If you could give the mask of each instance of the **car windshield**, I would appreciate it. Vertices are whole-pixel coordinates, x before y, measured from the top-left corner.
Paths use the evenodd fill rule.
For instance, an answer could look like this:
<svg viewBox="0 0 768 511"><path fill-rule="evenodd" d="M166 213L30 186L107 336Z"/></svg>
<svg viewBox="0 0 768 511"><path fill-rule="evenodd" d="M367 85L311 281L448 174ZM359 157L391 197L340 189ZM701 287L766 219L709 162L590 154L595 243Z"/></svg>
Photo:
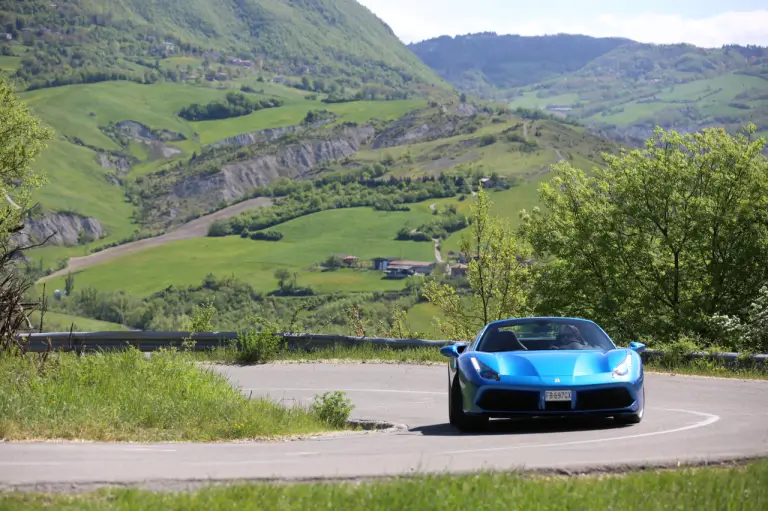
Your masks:
<svg viewBox="0 0 768 511"><path fill-rule="evenodd" d="M611 339L593 323L584 321L577 321L555 318L557 319L535 319L513 320L490 325L477 344L475 350L483 352L529 351L570 350L610 350L616 348Z"/></svg>

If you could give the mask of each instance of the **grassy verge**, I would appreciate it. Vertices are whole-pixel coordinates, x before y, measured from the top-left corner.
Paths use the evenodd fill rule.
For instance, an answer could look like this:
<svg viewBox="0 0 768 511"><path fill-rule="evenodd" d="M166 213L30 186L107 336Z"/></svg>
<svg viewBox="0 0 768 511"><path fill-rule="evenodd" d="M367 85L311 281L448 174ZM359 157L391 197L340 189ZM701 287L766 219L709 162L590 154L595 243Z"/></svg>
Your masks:
<svg viewBox="0 0 768 511"><path fill-rule="evenodd" d="M657 372L727 378L760 379L768 379L768 366L750 365L745 364L737 368L725 366L722 362L704 359L686 360L681 360L677 357L673 356L667 356L654 360L649 360L645 365L646 370L650 372Z"/></svg>
<svg viewBox="0 0 768 511"><path fill-rule="evenodd" d="M510 474L488 473L457 476L426 476L358 484L299 484L293 485L255 484L208 488L191 493L156 493L134 490L106 490L76 496L31 494L6 494L0 496L0 506L4 509L103 509L124 510L143 509L194 510L236 509L240 508L298 510L321 509L347 510L434 509L525 509L548 510L579 509L602 510L621 509L626 511L676 509L716 510L733 509L765 509L768 504L768 462L760 461L743 466L723 468L706 468L626 474L617 476L572 478L552 477L527 477Z"/></svg>
<svg viewBox="0 0 768 511"><path fill-rule="evenodd" d="M310 410L297 407L286 408L265 399L249 399L233 387L224 377L210 370L201 370L191 355L174 351L160 351L147 358L135 350L78 356L66 353L54 354L42 365L39 357L13 358L6 356L0 357L0 438L11 440L44 439L76 439L106 441L208 441L274 437L327 431L335 428L329 423L321 420Z"/></svg>
<svg viewBox="0 0 768 511"><path fill-rule="evenodd" d="M275 348L260 351L259 356L250 360L257 362L273 362L277 361L298 363L305 362L351 362L415 364L444 364L448 360L434 347L419 347L396 349L385 346L367 345L346 347L341 345L335 345L310 351L302 350L288 350ZM721 363L709 360L686 360L676 355L672 355L647 361L645 367L647 371L721 377L753 379L768 379L768 367L755 365L736 368L727 367ZM201 360L229 363L243 362L242 352L234 348L221 348L207 352L197 352L195 356Z"/></svg>

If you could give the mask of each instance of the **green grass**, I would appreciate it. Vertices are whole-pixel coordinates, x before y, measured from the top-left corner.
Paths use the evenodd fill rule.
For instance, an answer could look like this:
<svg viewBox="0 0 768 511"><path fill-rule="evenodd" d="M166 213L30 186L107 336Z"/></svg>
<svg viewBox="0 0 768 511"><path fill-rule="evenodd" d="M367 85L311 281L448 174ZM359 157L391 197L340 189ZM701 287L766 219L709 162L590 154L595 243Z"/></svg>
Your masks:
<svg viewBox="0 0 768 511"><path fill-rule="evenodd" d="M171 83L162 83L150 85L140 85L132 82L120 81L68 86L36 90L21 94L22 99L30 106L33 112L49 124L59 133L77 136L86 143L100 148L117 150L118 146L97 129L99 125L127 120L137 121L156 129L163 128L182 133L189 139L194 139L194 130L188 122L175 115L180 109L192 103L205 103L224 97L225 92L207 88Z"/></svg>
<svg viewBox="0 0 768 511"><path fill-rule="evenodd" d="M539 98L536 91L526 91L521 94L508 103L511 108L516 108L520 107L525 108L535 108L544 109L549 105L569 106L580 100L578 94L565 94L549 97Z"/></svg>
<svg viewBox="0 0 768 511"><path fill-rule="evenodd" d="M228 119L192 123L194 130L200 135L200 143L204 145L236 135L261 130L299 124L304 118L309 110L316 109L326 109L335 113L339 116L338 122L355 122L362 123L372 119L393 120L414 109L424 106L424 102L420 100L374 101L366 101L330 104L294 98L289 98L284 105L278 108L261 110L246 116ZM255 88L262 88L259 83Z"/></svg>
<svg viewBox="0 0 768 511"><path fill-rule="evenodd" d="M108 243L130 235L137 226L131 222L132 207L126 200L122 187L110 183L107 179L107 170L102 168L95 160L94 153L87 149L59 139L48 142L48 146L34 163L36 170L44 173L48 182L34 195L34 200L39 202L45 209L55 211L67 211L95 218L100 221L110 234L106 237L91 244ZM59 259L87 254L87 246L62 247L49 246L31 251L27 255L37 260L42 259L44 267L54 267Z"/></svg>
<svg viewBox="0 0 768 511"><path fill-rule="evenodd" d="M290 89L278 85L257 83L253 88L264 89L266 96L277 96L285 99L285 105L278 108L261 110L247 116L213 121L189 122L176 115L180 109L193 103L205 103L225 97L226 90L174 83L143 85L125 81L117 81L43 89L22 93L21 98L32 108L33 112L60 133L78 137L88 144L101 148L116 150L117 146L98 129L99 125L127 120L139 122L156 129L164 128L181 133L193 143L175 144L190 150L238 134L301 123L308 110L325 108L339 114L342 121L363 122L373 118L393 119L424 104L423 100L379 101L366 101L326 105L318 101L304 100L302 90L296 94Z"/></svg>
<svg viewBox="0 0 768 511"><path fill-rule="evenodd" d="M523 208L529 211L534 207L540 205L538 193L538 188L542 181L548 177L545 172L536 178L509 189L490 193L489 198L492 202L490 210L491 214L505 220L514 227L520 224L519 213ZM468 230L464 229L453 234L441 244L441 252L444 260L448 259L448 251L454 251L458 253L461 239ZM469 214L469 210L473 201L469 196L464 202L455 201L458 210L464 210L465 214Z"/></svg>
<svg viewBox="0 0 768 511"><path fill-rule="evenodd" d="M61 352L52 356L41 371L35 358L18 359L7 356L0 358L0 438L11 440L38 439L81 439L103 441L208 441L281 436L331 430L303 408L285 408L265 399L249 399L216 372L199 368L193 356L175 351L157 352L147 359L138 350L132 350L81 356Z"/></svg>
<svg viewBox="0 0 768 511"><path fill-rule="evenodd" d="M113 323L77 316L51 311L47 311L44 316L43 331L48 332L56 332L69 331L72 324L74 323L73 332L84 331L125 331L130 329L120 324ZM31 322L36 329L39 327L40 317L40 312L35 312L29 315Z"/></svg>
<svg viewBox="0 0 768 511"><path fill-rule="evenodd" d="M0 56L0 72L7 71L15 71L19 66L21 61L21 57L15 56Z"/></svg>
<svg viewBox="0 0 768 511"><path fill-rule="evenodd" d="M283 239L278 242L256 241L236 237L191 239L145 250L86 269L76 274L76 284L79 288L90 286L102 289L120 289L135 295L144 296L163 289L170 285L196 285L209 273L221 276L234 275L263 292L275 290L277 285L273 275L276 270L282 268L298 273L298 283L302 285L311 284L317 292L358 291L401 289L404 281L382 279L383 273L370 271L346 270L330 272L309 269L335 254L351 254L363 259L378 257L392 257L424 261L434 261L433 247L431 243L398 241L394 239L398 231L408 220L414 225L432 217L426 211L396 212L380 212L367 207L324 211L292 220L273 228L283 233ZM65 279L59 278L47 283L47 290L62 288Z"/></svg>
<svg viewBox="0 0 768 511"><path fill-rule="evenodd" d="M191 492L153 492L134 489L111 489L76 495L29 493L0 494L0 506L9 510L41 510L100 509L127 510L161 509L172 510L266 509L299 510L332 509L340 511L411 509L426 510L448 509L605 510L706 510L765 509L768 504L768 461L757 461L742 465L658 471L630 472L624 474L578 477L529 476L509 473L489 472L460 475L422 475L359 483L244 484L210 487Z"/></svg>
<svg viewBox="0 0 768 511"><path fill-rule="evenodd" d="M408 309L407 314L407 320L408 326L413 332L417 332L421 336L426 339L440 339L442 335L434 324L434 318L445 318L441 310L429 302L422 302Z"/></svg>

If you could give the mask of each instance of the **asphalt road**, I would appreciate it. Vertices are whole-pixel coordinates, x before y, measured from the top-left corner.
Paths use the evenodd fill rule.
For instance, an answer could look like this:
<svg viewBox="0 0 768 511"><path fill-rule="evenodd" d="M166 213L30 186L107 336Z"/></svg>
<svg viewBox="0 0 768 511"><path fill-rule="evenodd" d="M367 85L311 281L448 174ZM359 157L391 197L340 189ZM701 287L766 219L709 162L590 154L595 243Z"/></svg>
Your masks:
<svg viewBox="0 0 768 511"><path fill-rule="evenodd" d="M310 403L314 395L330 390L345 390L356 406L352 418L390 421L407 425L409 429L391 432L369 432L275 443L185 444L0 443L0 487L69 490L103 484L136 484L155 489L183 486L192 481L275 478L279 479L352 478L413 473L423 471L466 471L479 469L552 468L572 469L726 459L768 455L768 382L648 374L646 378L646 415L641 425L615 427L610 420L586 422L501 423L486 434L457 435L447 423L446 368L442 367L384 365L316 364L311 365L281 365L225 369L232 382L248 394L265 395L285 403Z"/></svg>

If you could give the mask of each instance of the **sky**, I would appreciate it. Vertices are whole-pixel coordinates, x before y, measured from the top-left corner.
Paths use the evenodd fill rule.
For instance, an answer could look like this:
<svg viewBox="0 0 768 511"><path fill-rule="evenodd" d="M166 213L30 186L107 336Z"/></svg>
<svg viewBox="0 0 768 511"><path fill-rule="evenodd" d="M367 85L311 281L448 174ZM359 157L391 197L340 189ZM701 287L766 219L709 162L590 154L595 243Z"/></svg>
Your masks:
<svg viewBox="0 0 768 511"><path fill-rule="evenodd" d="M502 34L539 35L562 33L576 33L600 37L615 36L629 38L640 42L666 44L686 42L703 47L718 47L724 44L754 44L768 46L768 0L573 0L358 0L386 22L404 42L409 43L443 35L457 35L480 32L495 32Z"/></svg>

